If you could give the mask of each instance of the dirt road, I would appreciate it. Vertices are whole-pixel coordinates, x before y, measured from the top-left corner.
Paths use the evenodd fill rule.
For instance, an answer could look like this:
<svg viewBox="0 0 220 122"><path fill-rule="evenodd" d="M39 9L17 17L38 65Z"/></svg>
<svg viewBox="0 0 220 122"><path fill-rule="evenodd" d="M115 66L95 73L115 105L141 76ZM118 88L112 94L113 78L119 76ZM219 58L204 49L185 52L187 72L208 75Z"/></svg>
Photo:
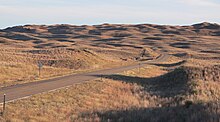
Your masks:
<svg viewBox="0 0 220 122"><path fill-rule="evenodd" d="M74 84L83 82L91 80L98 78L98 76L103 75L108 75L121 72L128 70L129 70L140 67L139 66L139 64L134 64L134 65L118 67L118 68L107 69L90 72L87 73L77 74L61 77L53 79L46 80L35 82L22 84L6 87L0 89L0 103L4 102L3 101L3 95L6 94L6 101L8 102L19 99L27 97L32 95L50 91L69 86ZM165 54L161 54L157 59L150 61L141 63L140 66L142 66L149 63L155 63L162 62L168 59L169 57L169 55Z"/></svg>

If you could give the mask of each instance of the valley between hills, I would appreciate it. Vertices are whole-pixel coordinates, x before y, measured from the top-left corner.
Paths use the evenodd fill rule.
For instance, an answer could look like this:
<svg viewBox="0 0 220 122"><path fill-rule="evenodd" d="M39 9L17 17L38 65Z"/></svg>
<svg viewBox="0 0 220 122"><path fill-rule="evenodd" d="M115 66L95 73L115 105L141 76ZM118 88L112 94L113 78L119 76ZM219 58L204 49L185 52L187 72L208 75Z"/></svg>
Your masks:
<svg viewBox="0 0 220 122"><path fill-rule="evenodd" d="M147 24L139 24L135 25L121 24L83 25L79 26L63 24L59 25L28 25L11 27L0 30L0 80L1 92L3 92L4 88L33 83L37 83L45 80L64 77L69 75L99 71L141 64L141 67L137 67L117 73L104 74L88 81L71 85L60 89L33 95L30 97L14 101L7 103L6 110L0 118L0 121L10 121L14 122L21 121L113 121L148 121L152 122L165 121L175 121L184 122L199 121L203 122L212 121L220 121L220 39L220 24L205 22L187 26L178 26ZM162 55L168 55L170 57L156 62ZM39 70L38 63L43 65L39 76Z"/></svg>

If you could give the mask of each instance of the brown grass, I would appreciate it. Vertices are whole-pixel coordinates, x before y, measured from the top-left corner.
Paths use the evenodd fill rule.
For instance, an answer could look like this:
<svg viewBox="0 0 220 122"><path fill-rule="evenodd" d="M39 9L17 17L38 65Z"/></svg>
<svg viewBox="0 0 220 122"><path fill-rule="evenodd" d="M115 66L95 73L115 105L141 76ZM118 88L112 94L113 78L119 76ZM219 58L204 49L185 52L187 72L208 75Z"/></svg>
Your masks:
<svg viewBox="0 0 220 122"><path fill-rule="evenodd" d="M85 49L75 49L71 50L65 49L50 49L42 50L22 49L6 48L2 48L0 51L0 85L1 87L12 85L19 84L27 82L31 82L44 79L56 77L65 75L70 74L95 70L106 68L114 67L123 65L127 65L133 61L124 61L120 58L111 60L105 56L101 53L97 53L91 50ZM38 61L42 62L43 66L40 78L39 76L37 63Z"/></svg>
<svg viewBox="0 0 220 122"><path fill-rule="evenodd" d="M140 75L137 69L125 72L122 74L106 76L102 81L99 79L81 84L73 85L73 86L48 93L39 94L24 100L20 100L7 104L7 112L2 118L3 121L73 121L156 121L178 121L182 122L189 121L219 121L220 110L220 106L218 102L220 97L219 84L218 82L213 82L193 81L186 84L191 90L182 92L183 94L172 95L174 87L166 87L157 83L164 82L162 81L153 81L168 71L162 69L164 67L152 66L149 65L141 69ZM182 88L178 86L173 86L180 89ZM20 114L24 112L26 114Z"/></svg>
<svg viewBox="0 0 220 122"><path fill-rule="evenodd" d="M36 80L85 71L129 64L134 62L134 58L138 57L143 49L146 49L149 56L144 58L155 58L161 53L167 52L173 56L166 61L159 64L153 64L141 69L141 73L136 69L119 74L109 75L105 77L102 81L99 79L48 93L38 94L26 99L20 100L7 104L7 112L1 117L1 121L150 121L154 122L163 121L179 122L198 121L212 122L219 121L220 112L219 97L220 99L219 82L215 82L201 79L191 80L184 81L185 76L181 76L182 70L173 70L183 65L194 69L201 68L220 63L219 56L220 45L219 40L219 25L207 23L203 23L192 26L164 26L148 24L134 25L121 25L107 24L91 26L55 25L50 26L42 25L31 25L9 28L0 32L0 71L0 85L5 86L27 82L31 82ZM44 65L42 76L38 79L36 62L40 60ZM191 70L193 75L197 76L197 70ZM172 73L165 74L170 71Z"/></svg>

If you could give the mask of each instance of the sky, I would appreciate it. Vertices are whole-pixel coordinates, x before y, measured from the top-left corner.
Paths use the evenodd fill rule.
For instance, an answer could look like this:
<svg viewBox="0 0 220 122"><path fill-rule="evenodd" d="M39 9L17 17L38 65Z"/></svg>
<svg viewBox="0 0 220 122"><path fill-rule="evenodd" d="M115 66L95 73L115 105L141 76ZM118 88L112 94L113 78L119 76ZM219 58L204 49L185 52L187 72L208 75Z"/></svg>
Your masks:
<svg viewBox="0 0 220 122"><path fill-rule="evenodd" d="M18 25L35 24L56 24L93 25L105 23L122 24L129 24L150 23L154 24L177 25L189 25L201 22L209 22L220 23L220 0L0 0L0 28L4 28Z"/></svg>

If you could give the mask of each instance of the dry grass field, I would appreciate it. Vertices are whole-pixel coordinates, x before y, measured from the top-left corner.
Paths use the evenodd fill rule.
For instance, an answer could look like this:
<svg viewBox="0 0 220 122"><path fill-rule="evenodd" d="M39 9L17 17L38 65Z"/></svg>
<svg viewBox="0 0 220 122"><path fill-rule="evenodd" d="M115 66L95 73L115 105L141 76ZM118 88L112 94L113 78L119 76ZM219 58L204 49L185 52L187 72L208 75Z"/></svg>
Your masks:
<svg viewBox="0 0 220 122"><path fill-rule="evenodd" d="M80 70L84 70L102 68L116 64L124 64L133 62L135 58L139 57L143 49L146 49L146 55L150 59L153 57L157 57L162 52L166 52L176 57L181 59L206 60L210 60L214 62L219 62L220 52L219 35L220 31L220 27L218 24L206 23L202 23L189 26L173 26L148 24L130 25L107 24L90 26L84 25L85 26L63 25L30 25L10 27L2 30L0 30L0 76L0 82L1 86L4 86L21 83L38 79L37 76L37 62L41 61L44 65L44 73L42 73L42 78L57 76L74 72Z"/></svg>
<svg viewBox="0 0 220 122"><path fill-rule="evenodd" d="M21 121L89 121L141 121L160 122L158 121L185 122L197 121L206 122L216 122L220 121L220 53L220 25L209 23L202 23L189 26L176 26L145 24L133 25L108 24L89 26L85 25L81 26L67 25L29 25L12 27L0 30L0 87L34 81L70 74L100 69L132 64L141 56L141 53L145 48L146 52L141 59L145 60L154 59L163 53L169 54L171 56L168 60L158 63L152 63L142 67L140 72L136 69L117 74L107 75L102 79L98 79L47 93L38 94L28 98L8 103L6 107L6 113L0 117L2 121L10 121L14 122ZM38 78L38 71L37 62L43 63L42 75Z"/></svg>
<svg viewBox="0 0 220 122"><path fill-rule="evenodd" d="M118 74L107 76L103 79L99 79L81 84L77 84L67 88L58 90L48 93L38 94L26 99L20 100L7 104L7 112L3 116L1 121L77 121L150 121L154 122L161 121L178 121L182 122L189 121L220 121L220 106L219 102L220 98L219 82L195 80L185 81L178 78L183 76L179 73L171 74L174 78L170 78L170 74L162 67L153 65L149 65L142 68L140 74L138 69L127 71L121 74ZM20 114L24 112L26 114Z"/></svg>
<svg viewBox="0 0 220 122"><path fill-rule="evenodd" d="M31 82L43 79L56 77L64 75L95 70L111 67L115 67L120 65L128 65L134 61L127 62L129 61L124 61L119 58L110 60L109 57L105 57L104 54L91 51L87 49L76 49L72 50L64 49L45 49L47 50L42 49L38 50L34 49L20 49L2 48L0 51L0 85L1 87L12 85L19 84L27 82ZM39 71L38 62L40 62L43 64L43 68L41 70L41 74L39 77Z"/></svg>

